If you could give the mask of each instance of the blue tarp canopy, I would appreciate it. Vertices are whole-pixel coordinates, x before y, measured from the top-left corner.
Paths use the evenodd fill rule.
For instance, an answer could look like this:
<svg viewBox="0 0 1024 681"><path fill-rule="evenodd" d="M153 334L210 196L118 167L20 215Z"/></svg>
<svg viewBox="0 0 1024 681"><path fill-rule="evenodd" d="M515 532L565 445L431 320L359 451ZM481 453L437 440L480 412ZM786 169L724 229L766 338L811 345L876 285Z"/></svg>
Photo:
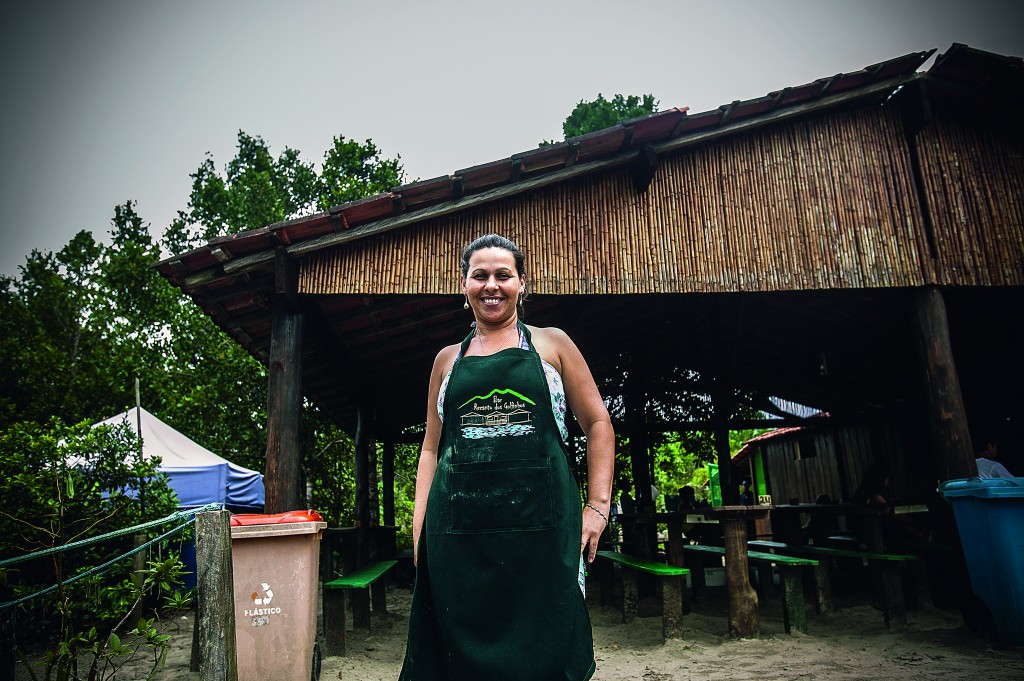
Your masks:
<svg viewBox="0 0 1024 681"><path fill-rule="evenodd" d="M264 504L264 482L260 473L239 466L210 451L163 422L144 409L132 409L96 424L113 426L125 423L137 434L141 423L143 457L149 459L158 456L162 459L158 469L169 476L169 485L179 498L179 508L201 507L209 503L221 503L235 510L247 510L262 511Z"/></svg>

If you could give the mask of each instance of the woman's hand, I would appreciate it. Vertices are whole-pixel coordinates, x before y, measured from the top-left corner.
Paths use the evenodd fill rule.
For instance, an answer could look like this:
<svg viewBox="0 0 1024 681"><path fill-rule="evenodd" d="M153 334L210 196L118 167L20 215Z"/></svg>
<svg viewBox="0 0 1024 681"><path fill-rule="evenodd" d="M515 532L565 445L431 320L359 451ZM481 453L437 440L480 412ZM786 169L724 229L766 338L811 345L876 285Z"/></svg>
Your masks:
<svg viewBox="0 0 1024 681"><path fill-rule="evenodd" d="M600 538L607 525L607 509L601 509L589 504L583 509L581 547L581 553L588 564L594 562Z"/></svg>

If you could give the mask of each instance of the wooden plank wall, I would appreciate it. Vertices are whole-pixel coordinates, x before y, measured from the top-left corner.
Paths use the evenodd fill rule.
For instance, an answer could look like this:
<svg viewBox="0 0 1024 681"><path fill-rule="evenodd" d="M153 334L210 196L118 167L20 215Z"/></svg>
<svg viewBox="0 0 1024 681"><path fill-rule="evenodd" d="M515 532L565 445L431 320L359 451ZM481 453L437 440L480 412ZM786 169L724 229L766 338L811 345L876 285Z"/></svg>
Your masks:
<svg viewBox="0 0 1024 681"><path fill-rule="evenodd" d="M457 262L461 248L475 237L493 231L507 236L524 248L532 291L544 294L626 294L672 292L720 292L916 286L937 281L912 174L909 151L897 109L878 106L822 116L711 143L664 160L646 194L636 194L627 170L614 170L309 255L300 261L300 290L307 293L458 294ZM943 184L931 190L948 197L973 174L989 178L984 162L985 144L974 135L957 143L977 152L961 176L942 175ZM1020 212L992 212L990 221L972 227L965 240L987 239L986 234L1020 234ZM1005 247L973 268L1000 271L1020 262ZM943 272L942 283L981 283L979 275L962 282L958 270ZM1022 174L1007 159L1003 185ZM936 132L940 149L953 134ZM987 281L1002 282L1011 278L989 276Z"/></svg>
<svg viewBox="0 0 1024 681"><path fill-rule="evenodd" d="M943 111L918 136L918 147L929 212L932 217L940 283L959 285L1024 285L1024 132L1020 125L1007 125L955 112Z"/></svg>
<svg viewBox="0 0 1024 681"><path fill-rule="evenodd" d="M819 494L826 493L836 502L846 500L860 483L869 467L877 460L885 462L893 477L891 489L895 499L908 499L914 496L912 481L900 477L906 468L905 457L898 430L888 425L857 425L817 431L812 434L797 434L766 443L763 448L769 491L775 503L788 503L793 498L802 503L813 503ZM797 442L813 436L817 455L812 458L796 458Z"/></svg>

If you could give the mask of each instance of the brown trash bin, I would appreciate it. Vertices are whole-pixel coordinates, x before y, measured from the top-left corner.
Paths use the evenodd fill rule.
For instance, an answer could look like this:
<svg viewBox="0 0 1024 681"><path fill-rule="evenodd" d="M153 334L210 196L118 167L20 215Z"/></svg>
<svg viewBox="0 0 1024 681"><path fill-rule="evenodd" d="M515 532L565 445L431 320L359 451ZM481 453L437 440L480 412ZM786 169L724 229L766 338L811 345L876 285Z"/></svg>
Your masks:
<svg viewBox="0 0 1024 681"><path fill-rule="evenodd" d="M274 515L252 514L235 515L231 519L231 530L238 681L315 681L319 675L319 652L316 642L319 556L321 534L326 525L317 511L293 511Z"/></svg>

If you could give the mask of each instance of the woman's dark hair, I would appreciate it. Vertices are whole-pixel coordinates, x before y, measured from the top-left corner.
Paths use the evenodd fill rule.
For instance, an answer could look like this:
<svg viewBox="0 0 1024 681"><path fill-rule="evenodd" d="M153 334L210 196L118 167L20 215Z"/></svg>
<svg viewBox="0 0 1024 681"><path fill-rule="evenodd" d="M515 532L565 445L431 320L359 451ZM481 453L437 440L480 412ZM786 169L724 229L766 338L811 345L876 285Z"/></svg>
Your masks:
<svg viewBox="0 0 1024 681"><path fill-rule="evenodd" d="M474 252L487 248L498 248L508 251L513 255L517 272L520 277L525 276L525 256L518 246L511 240L496 234L487 234L472 241L463 251L461 262L461 272L464 277L468 276L470 258ZM520 319L524 316L524 303L528 293L525 288L518 301L517 308Z"/></svg>
<svg viewBox="0 0 1024 681"><path fill-rule="evenodd" d="M489 234L480 237L469 244L463 251L461 262L461 272L464 277L468 276L469 262L473 253L479 250L487 248L498 248L509 251L514 257L517 273L521 278L525 273L525 255L513 241L496 234Z"/></svg>

